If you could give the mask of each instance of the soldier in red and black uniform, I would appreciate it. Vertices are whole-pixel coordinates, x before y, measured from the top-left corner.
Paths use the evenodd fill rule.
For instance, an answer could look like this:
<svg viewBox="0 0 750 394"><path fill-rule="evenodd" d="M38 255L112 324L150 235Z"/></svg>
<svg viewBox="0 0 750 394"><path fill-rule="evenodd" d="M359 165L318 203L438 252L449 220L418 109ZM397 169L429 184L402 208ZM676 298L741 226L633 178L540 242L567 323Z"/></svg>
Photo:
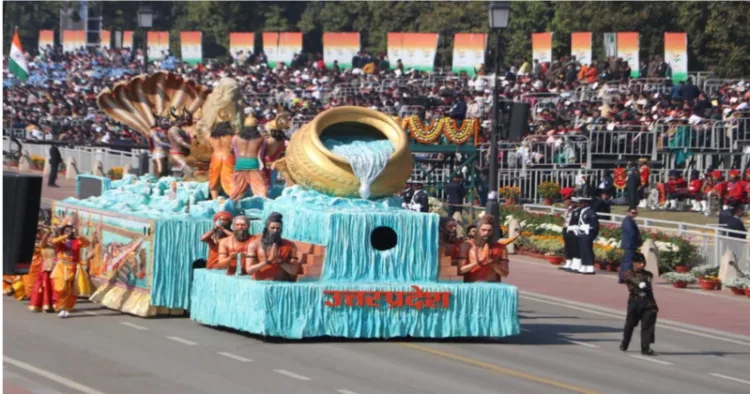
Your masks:
<svg viewBox="0 0 750 394"><path fill-rule="evenodd" d="M733 170L729 172L733 182L732 184L725 202L726 205L745 204L746 200L746 182L740 178L740 172L737 170Z"/></svg>
<svg viewBox="0 0 750 394"><path fill-rule="evenodd" d="M701 180L699 175L699 171L695 170L692 170L690 176L690 181L688 185L688 197L691 203L691 210L695 212L701 212L701 206L700 202L702 194L701 192L703 183L703 180Z"/></svg>
<svg viewBox="0 0 750 394"><path fill-rule="evenodd" d="M725 194L727 193L727 182L725 181L721 171L715 169L712 173L712 177L714 181L714 185L711 191L713 196L718 200L720 204L723 203Z"/></svg>
<svg viewBox="0 0 750 394"><path fill-rule="evenodd" d="M642 157L639 161L640 167L639 165L640 178L639 195L640 201L639 208L646 208L649 189L648 186L649 186L650 170L648 163L648 159Z"/></svg>
<svg viewBox="0 0 750 394"><path fill-rule="evenodd" d="M678 170L670 170L669 180L666 186L666 191L668 199L667 209L674 210L678 209L678 201L684 200L687 195L687 183Z"/></svg>

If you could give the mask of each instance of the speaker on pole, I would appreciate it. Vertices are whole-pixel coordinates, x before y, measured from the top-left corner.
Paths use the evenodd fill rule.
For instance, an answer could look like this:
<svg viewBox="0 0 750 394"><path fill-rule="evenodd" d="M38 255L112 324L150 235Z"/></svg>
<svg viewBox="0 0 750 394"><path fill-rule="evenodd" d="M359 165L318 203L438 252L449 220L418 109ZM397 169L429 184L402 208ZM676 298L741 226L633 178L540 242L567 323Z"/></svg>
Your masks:
<svg viewBox="0 0 750 394"><path fill-rule="evenodd" d="M24 274L28 273L34 250L36 238L41 200L42 176L16 173L3 173L3 269L5 275Z"/></svg>
<svg viewBox="0 0 750 394"><path fill-rule="evenodd" d="M521 141L525 135L529 133L529 126L528 119L530 111L530 103L518 102L514 101L512 104L510 114L510 123L507 141Z"/></svg>

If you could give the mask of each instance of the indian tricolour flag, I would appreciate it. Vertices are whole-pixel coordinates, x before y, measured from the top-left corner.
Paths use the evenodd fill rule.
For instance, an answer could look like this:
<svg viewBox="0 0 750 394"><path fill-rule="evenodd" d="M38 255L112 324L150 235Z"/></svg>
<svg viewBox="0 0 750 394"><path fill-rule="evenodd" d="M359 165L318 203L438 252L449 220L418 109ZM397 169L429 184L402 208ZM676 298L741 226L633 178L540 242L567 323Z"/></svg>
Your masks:
<svg viewBox="0 0 750 394"><path fill-rule="evenodd" d="M19 35L17 29L14 33L10 54L9 63L9 69L11 73L22 81L28 80L29 75L28 66L25 59Z"/></svg>

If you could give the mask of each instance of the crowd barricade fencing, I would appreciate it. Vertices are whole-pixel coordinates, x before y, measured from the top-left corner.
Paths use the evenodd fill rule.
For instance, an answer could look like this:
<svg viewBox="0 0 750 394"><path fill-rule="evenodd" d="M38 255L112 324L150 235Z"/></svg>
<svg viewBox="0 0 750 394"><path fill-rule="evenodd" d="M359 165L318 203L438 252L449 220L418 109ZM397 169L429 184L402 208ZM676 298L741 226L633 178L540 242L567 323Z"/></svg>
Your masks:
<svg viewBox="0 0 750 394"><path fill-rule="evenodd" d="M590 132L589 151L591 155L616 156L620 159L626 156L650 157L652 161L657 159L657 140L658 136L655 132L639 130L599 130Z"/></svg>
<svg viewBox="0 0 750 394"><path fill-rule="evenodd" d="M635 222L642 231L659 231L671 236L676 236L688 241L696 247L704 263L716 267L720 265L722 257L726 251L732 251L737 259L736 264L745 274L750 273L750 240L737 236L746 237L748 232L723 229L716 226L693 224L689 223L636 217ZM565 208L542 205L526 204L522 207L528 212L549 215L564 215ZM609 225L620 227L626 215L608 214L608 220L600 219L600 225ZM729 236L734 233L735 237Z"/></svg>
<svg viewBox="0 0 750 394"><path fill-rule="evenodd" d="M671 90L671 86L668 86L667 82L670 80L666 78L637 78L631 79L628 83L628 89L634 92L639 94L645 92L652 92L665 93Z"/></svg>
<svg viewBox="0 0 750 394"><path fill-rule="evenodd" d="M734 85L742 81L750 82L749 78L730 79L708 78L703 81L703 90L707 97L709 97L715 92L719 91L725 85Z"/></svg>
<svg viewBox="0 0 750 394"><path fill-rule="evenodd" d="M96 161L101 161L104 173L115 167L123 167L127 164L136 169L139 165L139 154L149 151L141 149L135 149L129 152L102 147L73 147L57 146L64 162L70 157L74 158L78 171L82 173L92 173L96 165ZM22 142L24 154L28 153L29 156L38 156L48 158L51 144L40 144L26 143ZM3 136L3 150L8 151L16 147L10 143L9 138ZM153 164L149 161L149 167Z"/></svg>

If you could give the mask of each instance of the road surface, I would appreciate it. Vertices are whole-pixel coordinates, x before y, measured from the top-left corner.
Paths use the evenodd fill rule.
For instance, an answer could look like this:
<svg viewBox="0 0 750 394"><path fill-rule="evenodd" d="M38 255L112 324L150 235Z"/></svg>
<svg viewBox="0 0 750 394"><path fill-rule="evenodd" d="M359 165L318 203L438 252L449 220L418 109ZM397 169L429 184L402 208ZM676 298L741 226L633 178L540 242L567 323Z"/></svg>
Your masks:
<svg viewBox="0 0 750 394"><path fill-rule="evenodd" d="M750 389L750 338L707 331L659 326L655 349L661 353L657 358L640 357L637 332L628 353L618 350L622 317L595 307L587 308L542 296L523 294L520 304L523 331L520 336L498 340L408 341L268 341L258 337L202 326L183 318L138 318L105 309L92 303L82 303L69 319L59 319L53 314L33 314L23 304L5 296L4 301L4 386L7 393L240 393L416 393L548 393L559 392L602 393L747 393Z"/></svg>

